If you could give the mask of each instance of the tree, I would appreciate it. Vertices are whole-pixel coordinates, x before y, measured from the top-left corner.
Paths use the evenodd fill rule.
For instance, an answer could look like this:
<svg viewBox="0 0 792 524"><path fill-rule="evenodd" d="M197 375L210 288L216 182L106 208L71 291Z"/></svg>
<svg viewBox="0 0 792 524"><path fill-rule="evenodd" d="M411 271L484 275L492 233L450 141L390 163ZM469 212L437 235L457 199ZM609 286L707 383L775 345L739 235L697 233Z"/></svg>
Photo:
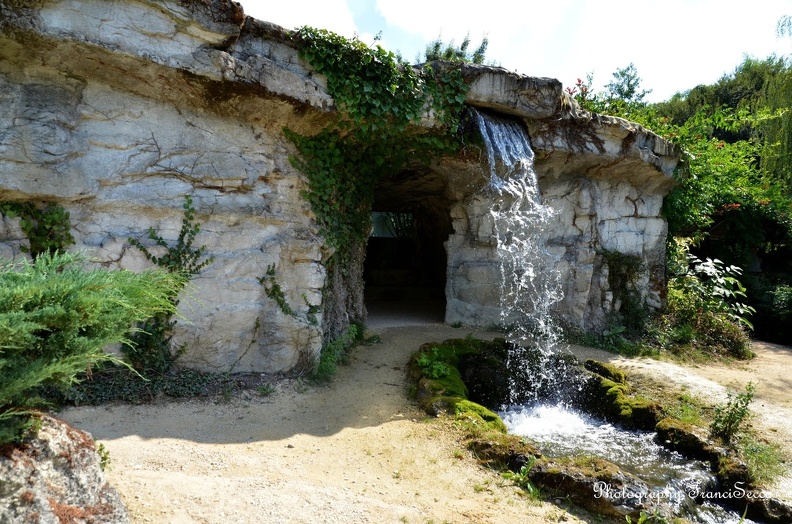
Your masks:
<svg viewBox="0 0 792 524"><path fill-rule="evenodd" d="M652 91L640 89L641 80L633 63L613 73L613 80L605 86L607 91L600 93L595 92L592 87L593 81L593 73L587 74L585 81L578 79L575 87L565 89L569 95L573 96L580 106L590 111L634 120L647 116L645 96Z"/></svg>
<svg viewBox="0 0 792 524"><path fill-rule="evenodd" d="M780 18L777 24L777 32L778 36L787 36L792 38L792 15L785 15Z"/></svg>
<svg viewBox="0 0 792 524"><path fill-rule="evenodd" d="M632 62L627 67L618 69L612 74L613 80L605 86L607 93L609 99L620 100L628 104L640 104L644 102L644 97L652 91L640 89L641 79L638 75L637 70Z"/></svg>
<svg viewBox="0 0 792 524"><path fill-rule="evenodd" d="M469 51L470 41L469 34L467 34L460 45L457 47L452 39L450 42L443 42L440 35L426 46L424 54L424 62L428 62L440 60L466 63L483 64L485 60L485 56L488 45L488 38L484 36L480 45L474 51Z"/></svg>

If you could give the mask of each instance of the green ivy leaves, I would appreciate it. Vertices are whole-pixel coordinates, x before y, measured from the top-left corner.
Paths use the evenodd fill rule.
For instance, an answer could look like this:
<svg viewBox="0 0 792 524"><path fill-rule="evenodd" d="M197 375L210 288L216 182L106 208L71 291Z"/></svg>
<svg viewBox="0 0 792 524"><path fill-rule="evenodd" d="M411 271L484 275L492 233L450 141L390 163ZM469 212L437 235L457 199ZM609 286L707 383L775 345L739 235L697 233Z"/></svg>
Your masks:
<svg viewBox="0 0 792 524"><path fill-rule="evenodd" d="M328 90L337 103L339 113L335 121L314 136L303 136L285 129L285 134L297 147L301 155L291 161L308 177L309 188L304 194L317 218L318 224L329 245L342 257L357 243L365 240L370 226L370 210L377 181L387 174L396 172L412 159L420 160L455 151L460 145L459 132L467 85L458 69L436 71L429 67L415 69L378 45L370 47L356 38L350 40L326 30L304 27L294 34L301 56L327 78ZM432 114L439 125L430 131L419 126L421 119Z"/></svg>
<svg viewBox="0 0 792 524"><path fill-rule="evenodd" d="M70 217L69 212L59 205L46 203L40 205L30 202L6 202L0 204L0 214L12 218L20 217L20 226L28 238L29 246L20 246L21 250L30 254L33 259L44 253L53 254L58 251L62 251L68 246L74 244L74 239L70 232Z"/></svg>

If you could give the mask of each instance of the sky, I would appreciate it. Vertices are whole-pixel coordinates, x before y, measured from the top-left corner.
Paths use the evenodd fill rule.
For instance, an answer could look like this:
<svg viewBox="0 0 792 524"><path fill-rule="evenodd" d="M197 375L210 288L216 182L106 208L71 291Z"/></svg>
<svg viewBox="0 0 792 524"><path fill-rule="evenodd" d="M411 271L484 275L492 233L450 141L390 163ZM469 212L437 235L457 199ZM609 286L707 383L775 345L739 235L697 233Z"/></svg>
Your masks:
<svg viewBox="0 0 792 524"><path fill-rule="evenodd" d="M662 101L701 84L712 84L725 75L733 72L746 56L762 59L772 55L792 57L792 37L777 37L776 26L781 16L792 15L792 0L756 0L738 3L721 0L666 0L662 2L643 0L454 0L240 0L247 15L292 29L306 25L330 30L347 37L357 36L370 45L379 33L378 44L389 51L398 52L409 62L416 63L429 42L438 38L458 44L469 34L472 51L486 35L489 41L486 60L523 75L556 78L567 88L592 73L594 89L600 90L613 79L612 73L633 63L642 81L641 88L652 91L644 100L651 102Z"/></svg>

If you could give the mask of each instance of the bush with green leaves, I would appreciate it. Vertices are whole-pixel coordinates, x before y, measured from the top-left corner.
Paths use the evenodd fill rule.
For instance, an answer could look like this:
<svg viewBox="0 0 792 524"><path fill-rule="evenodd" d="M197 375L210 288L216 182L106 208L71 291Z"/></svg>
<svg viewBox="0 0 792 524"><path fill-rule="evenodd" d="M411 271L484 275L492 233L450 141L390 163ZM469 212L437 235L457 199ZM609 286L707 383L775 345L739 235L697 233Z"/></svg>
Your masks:
<svg viewBox="0 0 792 524"><path fill-rule="evenodd" d="M70 215L62 206L50 203L37 204L32 202L6 202L0 204L0 214L12 218L20 217L20 226L28 239L28 246L21 245L21 251L29 253L33 259L44 253L53 254L57 251L63 251L65 247L74 244L74 239L70 231Z"/></svg>
<svg viewBox="0 0 792 524"><path fill-rule="evenodd" d="M424 375L432 379L438 379L446 377L452 373L450 365L443 360L444 356L440 354L438 348L433 348L428 352L421 352L415 362Z"/></svg>
<svg viewBox="0 0 792 524"><path fill-rule="evenodd" d="M714 418L710 426L711 433L715 436L722 439L726 444L730 444L749 415L749 406L753 398L753 394L756 386L749 382L746 386L745 391L734 396L730 392L727 396L727 403L715 406L714 414Z"/></svg>
<svg viewBox="0 0 792 524"><path fill-rule="evenodd" d="M170 297L184 285L184 277L159 270L151 270L140 273L86 268L84 259L76 255L41 253L33 262L3 263L0 267L0 444L15 440L30 423L34 408L43 404L38 392L44 387L68 388L78 374L115 358L103 350L109 345L116 343L130 343L128 335L131 324L158 314L171 314L175 307Z"/></svg>
<svg viewBox="0 0 792 524"><path fill-rule="evenodd" d="M736 323L749 329L753 328L747 317L754 312L753 308L742 302L746 297L745 288L738 279L742 274L742 270L736 266L728 266L719 260L707 259L703 261L688 253L689 264L687 270L671 279L675 288L680 290L694 301L698 311L720 313Z"/></svg>
<svg viewBox="0 0 792 524"><path fill-rule="evenodd" d="M650 333L655 344L664 349L681 350L688 348L704 353L711 353L739 358L750 358L752 354L746 329L752 328L747 316L753 313L753 309L742 302L745 297L745 289L738 279L742 272L736 266L728 266L717 260L708 259L703 261L689 254L687 244L675 243L669 259L669 269L674 273L668 284L667 306L663 315L655 318Z"/></svg>

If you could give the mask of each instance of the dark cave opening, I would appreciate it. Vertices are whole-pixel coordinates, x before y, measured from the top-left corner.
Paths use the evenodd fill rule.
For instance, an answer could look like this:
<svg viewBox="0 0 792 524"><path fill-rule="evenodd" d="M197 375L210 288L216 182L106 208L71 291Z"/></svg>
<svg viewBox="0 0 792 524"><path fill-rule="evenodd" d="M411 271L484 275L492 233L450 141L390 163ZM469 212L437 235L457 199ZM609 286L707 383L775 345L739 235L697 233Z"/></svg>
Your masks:
<svg viewBox="0 0 792 524"><path fill-rule="evenodd" d="M444 244L452 230L450 212L450 204L445 196L445 179L437 173L426 170L409 170L384 180L376 190L372 213L373 230L368 242L364 266L365 296L369 325L378 324L394 326L433 322L443 322L445 317L447 256Z"/></svg>

